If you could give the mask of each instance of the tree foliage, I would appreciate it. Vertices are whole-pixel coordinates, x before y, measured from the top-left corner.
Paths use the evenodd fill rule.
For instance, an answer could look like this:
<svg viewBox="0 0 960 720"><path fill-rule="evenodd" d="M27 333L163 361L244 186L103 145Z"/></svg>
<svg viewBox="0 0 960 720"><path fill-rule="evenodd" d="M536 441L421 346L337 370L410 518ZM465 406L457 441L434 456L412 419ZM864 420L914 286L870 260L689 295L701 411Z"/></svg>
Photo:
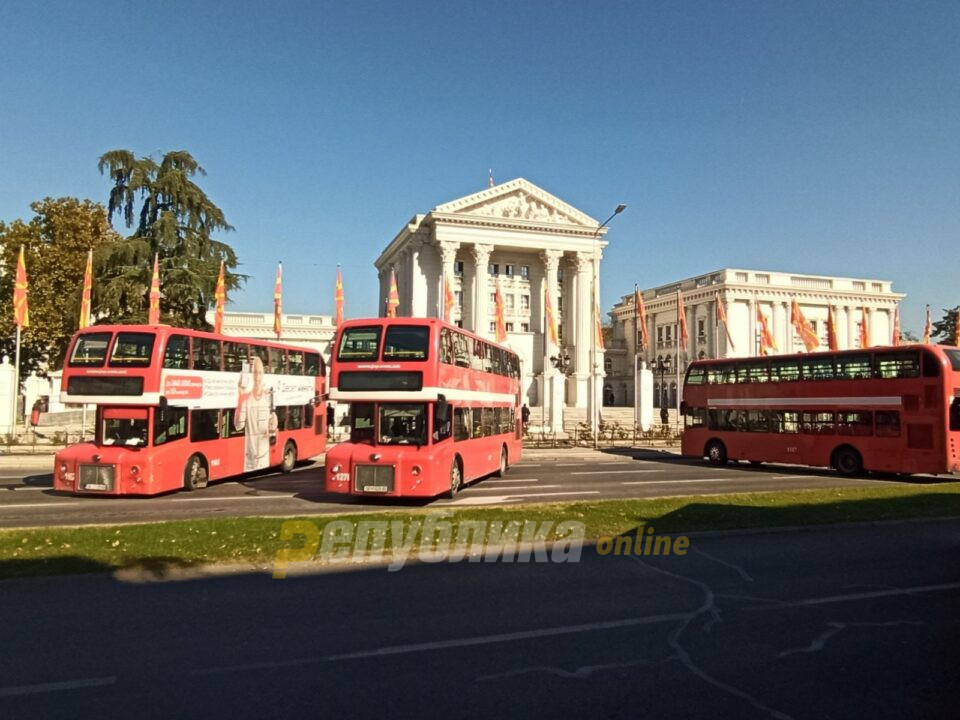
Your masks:
<svg viewBox="0 0 960 720"><path fill-rule="evenodd" d="M150 157L135 157L130 150L113 150L100 156L98 168L114 182L109 195L108 216L111 224L116 214L133 233L103 256L97 266L97 282L94 287L94 308L105 308L111 322L125 323L146 322L154 254L159 254L161 285L161 320L177 326L207 329L206 312L214 303L215 287L221 261L226 264L225 284L228 291L238 286L246 277L229 271L237 266L236 254L229 245L213 238L213 233L232 231L223 213L192 179L198 175L205 175L205 171L187 151L173 151L165 154L159 163Z"/></svg>
<svg viewBox="0 0 960 720"><path fill-rule="evenodd" d="M92 201L66 197L56 199L48 198L30 205L35 215L28 221L16 220L8 224L0 224L0 307L12 308L13 282L20 245L24 246L29 286L28 298L31 326L23 331L21 346L22 363L25 370L55 369L60 367L69 338L78 328L83 278L88 250L92 248L96 259L108 253L122 238L110 228L105 207ZM12 310L5 310L0 317L0 353L14 356L15 330Z"/></svg>
<svg viewBox="0 0 960 720"><path fill-rule="evenodd" d="M960 305L951 309L943 309L944 314L942 320L932 322L931 340L944 344L953 345L958 314L960 314Z"/></svg>

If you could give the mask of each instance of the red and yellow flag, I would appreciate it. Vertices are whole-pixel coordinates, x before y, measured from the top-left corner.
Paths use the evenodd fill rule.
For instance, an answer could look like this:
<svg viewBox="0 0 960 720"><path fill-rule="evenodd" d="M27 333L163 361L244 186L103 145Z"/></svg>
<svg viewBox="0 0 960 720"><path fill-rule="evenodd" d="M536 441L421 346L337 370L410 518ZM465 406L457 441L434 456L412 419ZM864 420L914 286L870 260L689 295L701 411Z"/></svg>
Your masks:
<svg viewBox="0 0 960 720"><path fill-rule="evenodd" d="M444 321L450 323L453 321L453 311L456 301L456 300L449 277L445 275L444 278Z"/></svg>
<svg viewBox="0 0 960 720"><path fill-rule="evenodd" d="M544 302L546 329L548 341L559 349L558 333L556 319L553 309L549 290L545 282L544 293Z"/></svg>
<svg viewBox="0 0 960 720"><path fill-rule="evenodd" d="M341 270L338 265L335 287L335 327L339 327L343 322L344 298L344 294Z"/></svg>
<svg viewBox="0 0 960 720"><path fill-rule="evenodd" d="M869 315L867 308L863 305L862 310L860 327L859 344L859 348L868 348L870 340Z"/></svg>
<svg viewBox="0 0 960 720"><path fill-rule="evenodd" d="M899 310L899 306L897 306L894 311L892 336L891 343L894 346L900 346L902 341Z"/></svg>
<svg viewBox="0 0 960 720"><path fill-rule="evenodd" d="M728 343L731 351L735 352L735 346L730 331L724 304L723 303L718 292L716 295L716 322L723 325Z"/></svg>
<svg viewBox="0 0 960 720"><path fill-rule="evenodd" d="M83 280L80 313L79 318L79 329L90 327L91 311L92 277L92 249L89 249L88 256Z"/></svg>
<svg viewBox="0 0 960 720"><path fill-rule="evenodd" d="M760 326L760 355L766 355L778 351L778 347L771 331L766 317L758 305L757 308L757 320Z"/></svg>
<svg viewBox="0 0 960 720"><path fill-rule="evenodd" d="M215 304L214 333L221 334L223 330L223 320L226 296L225 291L225 271L224 262L221 261L214 294Z"/></svg>
<svg viewBox="0 0 960 720"><path fill-rule="evenodd" d="M153 325L159 324L160 320L160 282L158 258L158 252L155 256L149 296L149 301L148 324Z"/></svg>
<svg viewBox="0 0 960 720"><path fill-rule="evenodd" d="M595 307L594 309L596 321L595 325L596 341L596 351L605 351L605 345L602 325L599 306L595 300Z"/></svg>
<svg viewBox="0 0 960 720"><path fill-rule="evenodd" d="M801 309L797 300L793 299L791 307L791 321L796 329L807 352L815 350L820 344L819 339L811 324L805 317Z"/></svg>
<svg viewBox="0 0 960 720"><path fill-rule="evenodd" d="M389 291L386 307L386 317L392 318L397 317L397 310L400 303L395 271L391 268Z"/></svg>
<svg viewBox="0 0 960 720"><path fill-rule="evenodd" d="M505 342L507 338L504 315L504 303L500 288L499 280L497 280L495 288L495 337L497 342L501 343Z"/></svg>
<svg viewBox="0 0 960 720"><path fill-rule="evenodd" d="M646 349L648 344L647 325L647 319L642 294L639 290L635 288L635 324L638 335L638 344L640 349Z"/></svg>
<svg viewBox="0 0 960 720"><path fill-rule="evenodd" d="M953 343L955 347L960 347L960 310L954 316L954 332Z"/></svg>
<svg viewBox="0 0 960 720"><path fill-rule="evenodd" d="M930 307L928 304L926 307L926 317L924 329L923 339L923 343L929 344L931 340L931 335L932 329L931 322Z"/></svg>
<svg viewBox="0 0 960 720"><path fill-rule="evenodd" d="M689 345L689 336L682 293L678 288L677 297L677 311L680 337L681 347L680 349L686 352Z"/></svg>
<svg viewBox="0 0 960 720"><path fill-rule="evenodd" d="M828 305L827 330L828 347L830 351L835 351L839 350L835 319L832 305Z"/></svg>
<svg viewBox="0 0 960 720"><path fill-rule="evenodd" d="M24 246L21 245L19 255L16 271L13 300L14 302L14 317L16 326L20 328L29 328L28 289L28 282L25 264Z"/></svg>
<svg viewBox="0 0 960 720"><path fill-rule="evenodd" d="M275 335L279 339L282 333L282 262L278 262L278 266L276 275L274 293L274 320L273 327Z"/></svg>

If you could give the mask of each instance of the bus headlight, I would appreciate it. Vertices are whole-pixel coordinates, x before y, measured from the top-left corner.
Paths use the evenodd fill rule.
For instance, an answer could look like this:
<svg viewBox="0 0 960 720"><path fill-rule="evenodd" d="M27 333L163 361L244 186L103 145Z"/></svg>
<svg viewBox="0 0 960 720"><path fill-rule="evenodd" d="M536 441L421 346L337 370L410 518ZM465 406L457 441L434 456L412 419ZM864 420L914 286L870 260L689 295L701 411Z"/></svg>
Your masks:
<svg viewBox="0 0 960 720"><path fill-rule="evenodd" d="M416 465L412 466L411 471L412 475L416 476L420 475L421 471L421 470L420 466Z"/></svg>
<svg viewBox="0 0 960 720"><path fill-rule="evenodd" d="M62 476L66 475L67 471L68 471L68 467L66 462L61 462L59 468L60 475Z"/></svg>
<svg viewBox="0 0 960 720"><path fill-rule="evenodd" d="M136 476L138 476L140 472L140 468L135 465L131 467L130 471L131 475Z"/></svg>
<svg viewBox="0 0 960 720"><path fill-rule="evenodd" d="M340 472L342 467L338 464L334 464L336 465L332 466L331 471L332 474L336 474Z"/></svg>

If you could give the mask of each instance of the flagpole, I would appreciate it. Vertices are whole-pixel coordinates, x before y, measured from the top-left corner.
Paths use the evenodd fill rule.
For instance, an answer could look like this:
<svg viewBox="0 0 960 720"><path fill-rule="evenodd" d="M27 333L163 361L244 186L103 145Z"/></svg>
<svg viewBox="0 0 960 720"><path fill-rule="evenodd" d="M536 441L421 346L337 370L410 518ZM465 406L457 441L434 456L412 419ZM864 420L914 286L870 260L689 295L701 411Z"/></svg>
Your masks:
<svg viewBox="0 0 960 720"><path fill-rule="evenodd" d="M15 380L12 395L12 400L13 412L11 418L11 437L15 439L17 420L16 415L20 391L20 375L21 335L21 328L18 323L16 331L15 368Z"/></svg>
<svg viewBox="0 0 960 720"><path fill-rule="evenodd" d="M641 335L639 323L638 286L635 282L634 299L634 355L633 360L634 388L634 423L635 429L639 424L639 353L640 339Z"/></svg>

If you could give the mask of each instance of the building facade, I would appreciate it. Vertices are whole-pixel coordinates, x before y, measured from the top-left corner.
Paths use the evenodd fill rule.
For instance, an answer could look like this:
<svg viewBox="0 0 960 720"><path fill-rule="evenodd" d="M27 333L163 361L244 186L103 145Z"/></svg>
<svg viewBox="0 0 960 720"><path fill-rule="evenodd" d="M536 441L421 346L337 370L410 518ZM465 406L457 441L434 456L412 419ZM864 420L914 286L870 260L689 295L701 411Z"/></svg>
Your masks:
<svg viewBox="0 0 960 720"><path fill-rule="evenodd" d="M890 281L808 275L770 271L725 269L641 291L646 309L648 344L637 356L654 371L654 405L674 407L687 363L692 359L756 356L759 352L758 307L767 320L779 353L801 352L805 349L791 322L791 303L795 299L820 339L820 349L827 350L827 308L832 305L840 350L858 347L864 308L866 312L870 345L889 345L892 340L894 312L905 295L893 292ZM609 314L612 321L605 356L604 404L634 405L634 358L639 344L633 293L623 297ZM689 336L688 347L679 347L677 293L682 292ZM721 303L728 319L729 339L723 326L717 322L717 304Z"/></svg>
<svg viewBox="0 0 960 720"><path fill-rule="evenodd" d="M493 339L495 313L494 296L498 284L504 300L507 343L520 355L524 394L528 405L588 407L591 354L591 290L598 275L606 230L594 219L524 179L516 179L435 207L426 214L417 214L386 247L375 263L379 275L381 315L385 313L391 270L396 272L400 301L399 316L443 316L443 277L449 278L456 300L452 321L467 329ZM544 291L549 291L557 320L561 348L544 348ZM601 353L592 355L599 372ZM559 411L550 421L556 427L559 422ZM559 370L548 357L559 359Z"/></svg>
<svg viewBox="0 0 960 720"><path fill-rule="evenodd" d="M278 341L273 329L273 313L224 311L223 334L230 336L268 340L317 350L323 355L325 362L329 363L331 346L336 329L333 316L304 314L282 314L281 335ZM213 311L208 311L207 321L213 324L214 316Z"/></svg>

